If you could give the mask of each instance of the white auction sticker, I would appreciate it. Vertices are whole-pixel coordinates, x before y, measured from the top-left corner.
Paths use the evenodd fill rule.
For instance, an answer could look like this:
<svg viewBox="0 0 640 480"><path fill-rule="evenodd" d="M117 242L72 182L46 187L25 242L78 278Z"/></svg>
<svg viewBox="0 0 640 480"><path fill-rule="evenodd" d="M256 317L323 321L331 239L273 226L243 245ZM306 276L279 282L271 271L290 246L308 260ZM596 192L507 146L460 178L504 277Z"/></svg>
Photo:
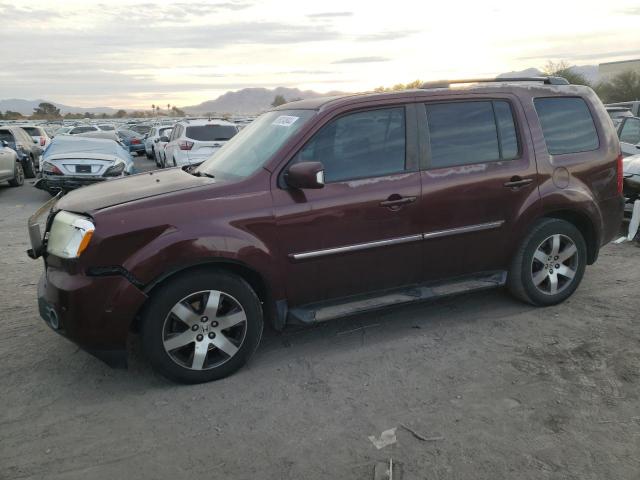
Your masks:
<svg viewBox="0 0 640 480"><path fill-rule="evenodd" d="M276 125L280 126L289 127L299 119L299 117L293 116L287 116L283 115L276 118L272 125Z"/></svg>

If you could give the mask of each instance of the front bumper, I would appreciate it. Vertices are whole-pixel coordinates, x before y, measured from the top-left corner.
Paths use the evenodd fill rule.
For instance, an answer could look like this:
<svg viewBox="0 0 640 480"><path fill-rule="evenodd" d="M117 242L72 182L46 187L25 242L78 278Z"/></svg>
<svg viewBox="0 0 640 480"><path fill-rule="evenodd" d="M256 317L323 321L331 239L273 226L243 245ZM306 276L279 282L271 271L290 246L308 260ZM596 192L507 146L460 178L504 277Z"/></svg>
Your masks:
<svg viewBox="0 0 640 480"><path fill-rule="evenodd" d="M117 275L101 277L95 277L78 274L71 274L61 269L48 267L38 283L38 300L40 315L48 326L58 333L68 338L85 350L113 367L126 367L127 361L126 344L130 326L140 308L147 299L146 295L124 277Z"/></svg>
<svg viewBox="0 0 640 480"><path fill-rule="evenodd" d="M44 176L36 182L35 186L40 189L54 192L63 190L67 191L104 181L109 179L106 177L81 177L59 176ZM118 177L108 177L111 178L120 178Z"/></svg>

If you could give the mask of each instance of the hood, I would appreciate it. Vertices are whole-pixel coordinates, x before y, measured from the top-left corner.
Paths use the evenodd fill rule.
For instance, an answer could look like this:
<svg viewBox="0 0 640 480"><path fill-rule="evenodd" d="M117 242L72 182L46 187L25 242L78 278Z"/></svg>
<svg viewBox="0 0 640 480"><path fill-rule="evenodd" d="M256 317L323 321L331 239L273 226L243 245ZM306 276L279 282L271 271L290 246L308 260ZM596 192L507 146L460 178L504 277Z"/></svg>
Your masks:
<svg viewBox="0 0 640 480"><path fill-rule="evenodd" d="M625 175L640 175L640 155L636 155L630 156L623 158L623 171Z"/></svg>
<svg viewBox="0 0 640 480"><path fill-rule="evenodd" d="M128 176L91 185L70 192L60 199L56 205L56 209L65 210L73 212L90 212L125 203L182 190L217 183L214 179L206 177L196 177L178 168L174 168Z"/></svg>

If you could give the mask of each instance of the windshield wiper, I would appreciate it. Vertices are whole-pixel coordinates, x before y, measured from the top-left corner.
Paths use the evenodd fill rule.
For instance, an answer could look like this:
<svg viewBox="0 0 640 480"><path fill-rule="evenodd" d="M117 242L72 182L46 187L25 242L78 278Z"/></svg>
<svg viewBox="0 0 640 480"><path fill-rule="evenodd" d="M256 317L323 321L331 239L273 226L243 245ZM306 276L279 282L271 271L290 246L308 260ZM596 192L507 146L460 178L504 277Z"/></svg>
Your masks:
<svg viewBox="0 0 640 480"><path fill-rule="evenodd" d="M203 177L214 178L216 177L212 174L206 172L198 171L197 171L192 173L195 176L200 177L205 176Z"/></svg>

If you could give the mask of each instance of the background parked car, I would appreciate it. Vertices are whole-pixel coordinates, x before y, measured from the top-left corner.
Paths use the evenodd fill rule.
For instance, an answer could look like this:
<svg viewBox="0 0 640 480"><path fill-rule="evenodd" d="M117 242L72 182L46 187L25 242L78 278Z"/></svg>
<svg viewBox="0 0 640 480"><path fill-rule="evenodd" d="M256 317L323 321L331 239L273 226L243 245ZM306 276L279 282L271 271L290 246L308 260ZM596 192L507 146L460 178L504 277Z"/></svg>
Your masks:
<svg viewBox="0 0 640 480"><path fill-rule="evenodd" d="M145 149L146 154L148 159L156 159L156 163L159 167L160 165L156 158L155 149L157 143L160 137L164 136L168 136L170 131L172 130L172 126L155 126L151 128L144 141Z"/></svg>
<svg viewBox="0 0 640 480"><path fill-rule="evenodd" d="M166 162L170 165L181 165L201 163L207 159L226 143L230 139L238 133L238 127L232 123L220 120L183 120L176 123L165 149Z"/></svg>
<svg viewBox="0 0 640 480"><path fill-rule="evenodd" d="M40 126L28 125L17 125L30 135L32 139L36 141L39 146L43 149L50 143L51 139L49 135L44 128Z"/></svg>
<svg viewBox="0 0 640 480"><path fill-rule="evenodd" d="M145 151L144 138L144 134L135 131L127 128L121 128L116 131L117 135L123 144L128 148L131 153L141 154Z"/></svg>
<svg viewBox="0 0 640 480"><path fill-rule="evenodd" d="M24 173L27 178L34 178L39 167L39 161L42 150L34 141L31 136L20 127L12 126L4 126L0 128L0 141L6 141L9 147L15 151L23 167Z"/></svg>
<svg viewBox="0 0 640 480"><path fill-rule="evenodd" d="M97 124L99 125L95 125L102 131L115 131L116 129L115 125L109 124Z"/></svg>
<svg viewBox="0 0 640 480"><path fill-rule="evenodd" d="M632 117L634 116L630 109L623 107L606 107L607 112L613 121L614 126L618 127L624 118L628 117Z"/></svg>
<svg viewBox="0 0 640 480"><path fill-rule="evenodd" d="M8 181L9 185L14 187L24 185L24 172L21 164L15 151L9 147L7 141L2 141L0 144L0 182Z"/></svg>
<svg viewBox="0 0 640 480"><path fill-rule="evenodd" d="M137 124L139 125L130 125L129 129L142 135L148 135L151 129L151 125L141 124Z"/></svg>
<svg viewBox="0 0 640 480"><path fill-rule="evenodd" d="M628 156L640 153L640 118L636 117L629 117L623 119L618 128L618 133L622 152L625 157Z"/></svg>
<svg viewBox="0 0 640 480"><path fill-rule="evenodd" d="M167 131L162 134L156 141L154 149L156 165L162 168L167 168L166 155L166 147L167 143L172 131L173 127L170 127Z"/></svg>
<svg viewBox="0 0 640 480"><path fill-rule="evenodd" d="M624 108L630 110L633 116L640 116L640 101L636 100L635 101L623 102L607 104L604 106L608 109L611 107L615 107Z"/></svg>
<svg viewBox="0 0 640 480"><path fill-rule="evenodd" d="M36 183L36 187L47 191L53 195L61 190L68 191L86 185L122 176L133 172L133 162L129 153L123 146L116 141L108 139L93 138L77 135L75 136L60 136L55 138L43 155L42 172L42 179Z"/></svg>

